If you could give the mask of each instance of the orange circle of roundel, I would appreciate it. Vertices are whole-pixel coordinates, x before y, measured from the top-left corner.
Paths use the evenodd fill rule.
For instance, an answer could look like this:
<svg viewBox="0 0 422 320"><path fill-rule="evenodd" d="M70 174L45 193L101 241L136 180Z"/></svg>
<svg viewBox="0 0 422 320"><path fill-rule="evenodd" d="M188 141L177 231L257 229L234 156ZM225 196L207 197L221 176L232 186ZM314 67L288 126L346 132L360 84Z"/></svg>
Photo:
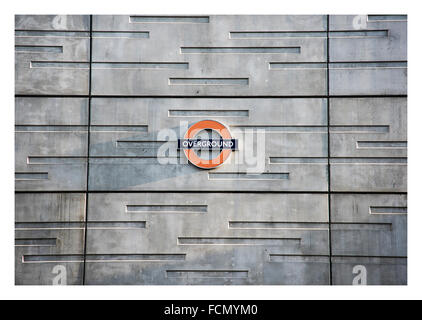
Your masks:
<svg viewBox="0 0 422 320"><path fill-rule="evenodd" d="M184 152L187 158L191 163L200 168L207 169L211 169L220 166L230 155L232 151L229 149L223 149L219 155L213 159L205 160L201 158L197 155L193 149L184 149ZM198 132L205 129L211 129L217 131L223 139L232 139L231 135L229 131L226 126L217 121L211 120L204 120L196 123L189 128L186 133L184 139L193 139Z"/></svg>

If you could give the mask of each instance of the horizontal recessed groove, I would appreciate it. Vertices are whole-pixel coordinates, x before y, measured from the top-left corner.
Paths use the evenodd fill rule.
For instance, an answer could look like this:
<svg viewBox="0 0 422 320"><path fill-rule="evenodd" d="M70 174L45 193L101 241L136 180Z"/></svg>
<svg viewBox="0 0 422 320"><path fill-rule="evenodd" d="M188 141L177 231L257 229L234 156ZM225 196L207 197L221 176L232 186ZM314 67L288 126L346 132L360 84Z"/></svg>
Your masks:
<svg viewBox="0 0 422 320"><path fill-rule="evenodd" d="M185 110L181 109L179 110L173 109L168 111L169 116L172 117L249 117L249 110L193 110Z"/></svg>
<svg viewBox="0 0 422 320"><path fill-rule="evenodd" d="M92 32L92 38L121 38L138 39L142 39L149 38L149 32L147 31L127 31L123 32L117 31L96 31Z"/></svg>
<svg viewBox="0 0 422 320"><path fill-rule="evenodd" d="M215 172L211 172L209 173L208 174L209 180L247 180L251 181L258 180L284 180L289 179L289 173L262 173L258 174L238 173Z"/></svg>
<svg viewBox="0 0 422 320"><path fill-rule="evenodd" d="M229 228L232 229L273 229L296 230L303 230L316 231L321 230L328 231L328 223L321 223L299 222L287 222L265 221L229 221Z"/></svg>
<svg viewBox="0 0 422 320"><path fill-rule="evenodd" d="M89 163L92 164L116 165L128 165L151 164L161 164L165 163L169 165L179 165L179 157L175 156L158 157L154 156L129 156L123 157L119 156L115 157L95 156L90 156Z"/></svg>
<svg viewBox="0 0 422 320"><path fill-rule="evenodd" d="M140 132L144 133L148 132L148 126L146 125L122 125L116 126L108 125L104 126L98 125L91 125L90 129L92 133L93 132Z"/></svg>
<svg viewBox="0 0 422 320"><path fill-rule="evenodd" d="M189 69L189 63L185 62L92 62L92 69L178 69L176 70L185 69Z"/></svg>
<svg viewBox="0 0 422 320"><path fill-rule="evenodd" d="M55 238L18 238L20 239L15 239L15 246L56 246L57 244L57 239Z"/></svg>
<svg viewBox="0 0 422 320"><path fill-rule="evenodd" d="M120 140L116 142L116 147L119 148L134 148L153 149L157 149L162 145L165 143L168 143L168 141L148 141L130 140L126 141Z"/></svg>
<svg viewBox="0 0 422 320"><path fill-rule="evenodd" d="M15 127L15 131L18 132L74 132L87 131L89 127L85 126L63 125L56 125L52 126L48 125L16 125Z"/></svg>
<svg viewBox="0 0 422 320"><path fill-rule="evenodd" d="M130 16L129 21L131 23L209 23L209 16L148 16L142 15L144 16Z"/></svg>
<svg viewBox="0 0 422 320"><path fill-rule="evenodd" d="M86 262L126 262L149 261L182 261L186 259L186 254L103 254L105 255L97 254L90 254L86 255ZM84 262L84 255L24 255L22 258L23 263L42 263L65 262Z"/></svg>
<svg viewBox="0 0 422 320"><path fill-rule="evenodd" d="M335 158L331 157L330 159L330 163L333 164L407 164L407 158L384 158L380 157L374 158Z"/></svg>
<svg viewBox="0 0 422 320"><path fill-rule="evenodd" d="M81 31L55 31L51 30L47 31L29 30L18 30L16 31L15 32L15 36L18 37L58 37L63 38L61 37L83 38L89 38L89 32Z"/></svg>
<svg viewBox="0 0 422 320"><path fill-rule="evenodd" d="M335 62L329 63L329 68L334 69L373 69L382 68L380 69L387 68L407 68L407 62L401 61L398 61L394 62Z"/></svg>
<svg viewBox="0 0 422 320"><path fill-rule="evenodd" d="M207 205L126 205L126 212L133 213L207 213Z"/></svg>
<svg viewBox="0 0 422 320"><path fill-rule="evenodd" d="M393 229L392 223L360 223L352 222L350 223L344 222L340 223L332 223L331 225L331 229L335 231L392 231L392 227Z"/></svg>
<svg viewBox="0 0 422 320"><path fill-rule="evenodd" d="M388 30L346 30L342 31L330 31L329 34L330 38L350 38L371 37L388 37Z"/></svg>
<svg viewBox="0 0 422 320"><path fill-rule="evenodd" d="M269 254L269 262L280 263L328 263L330 262L330 258L326 256L307 256L295 255L273 254Z"/></svg>
<svg viewBox="0 0 422 320"><path fill-rule="evenodd" d="M367 21L406 21L407 19L407 15L368 15L367 19L369 20Z"/></svg>
<svg viewBox="0 0 422 320"><path fill-rule="evenodd" d="M305 164L328 164L328 159L326 158L310 158L296 157L298 158L292 157L270 157L269 159L269 163L272 164L298 164L296 163Z"/></svg>
<svg viewBox="0 0 422 320"><path fill-rule="evenodd" d="M300 245L301 239L299 238L271 238L249 237L178 237L178 245L255 245L280 246L288 244L293 244Z"/></svg>
<svg viewBox="0 0 422 320"><path fill-rule="evenodd" d="M48 172L16 172L15 175L15 180L47 180L48 178Z"/></svg>
<svg viewBox="0 0 422 320"><path fill-rule="evenodd" d="M300 63L280 62L270 62L269 64L269 68L270 70L289 69L327 69L327 64L325 63L307 63L309 62L304 63Z"/></svg>
<svg viewBox="0 0 422 320"><path fill-rule="evenodd" d="M172 85L248 85L249 83L249 78L169 78L169 84Z"/></svg>
<svg viewBox="0 0 422 320"><path fill-rule="evenodd" d="M63 47L61 46L51 46L31 45L16 45L15 47L15 51L18 52L29 53L27 52L34 53L63 53Z"/></svg>
<svg viewBox="0 0 422 320"><path fill-rule="evenodd" d="M22 256L22 262L25 263L47 263L66 262L81 262L85 261L83 255L26 255Z"/></svg>
<svg viewBox="0 0 422 320"><path fill-rule="evenodd" d="M142 229L146 228L146 221L97 221L95 222L91 221L87 223L88 230L89 229L99 229L103 230L112 229Z"/></svg>
<svg viewBox="0 0 422 320"><path fill-rule="evenodd" d="M181 278L185 279L206 278L247 278L249 270L166 270L166 274L167 278Z"/></svg>
<svg viewBox="0 0 422 320"><path fill-rule="evenodd" d="M407 142L405 141L357 141L357 148L368 149L406 149L407 147Z"/></svg>
<svg viewBox="0 0 422 320"><path fill-rule="evenodd" d="M246 126L238 125L234 125L230 127L235 131L248 131L264 130L270 132L275 132L298 133L327 133L328 131L327 126L288 126L266 125L244 125Z"/></svg>
<svg viewBox="0 0 422 320"><path fill-rule="evenodd" d="M89 254L85 257L87 262L127 262L150 261L182 261L186 259L186 254L98 254L92 255L94 254Z"/></svg>
<svg viewBox="0 0 422 320"><path fill-rule="evenodd" d="M407 207L389 206L370 206L369 209L369 214L371 214L378 215L376 214L383 215L406 215L407 213Z"/></svg>
<svg viewBox="0 0 422 320"><path fill-rule="evenodd" d="M84 222L20 222L15 224L16 230L84 230ZM93 222L87 222L87 227L90 229L141 229L146 228L146 221L100 221L96 222L92 221Z"/></svg>
<svg viewBox="0 0 422 320"><path fill-rule="evenodd" d="M329 127L330 131L330 132L341 133L388 133L389 131L389 126L387 125L360 125L352 126L348 125L342 126L333 126L333 125Z"/></svg>
<svg viewBox="0 0 422 320"><path fill-rule="evenodd" d="M78 229L83 229L84 227L84 223L82 222L16 222L15 225L15 229L18 230L62 230L67 229L65 230Z"/></svg>
<svg viewBox="0 0 422 320"><path fill-rule="evenodd" d="M326 39L327 33L322 31L234 31L230 32L230 39L264 39L269 38L267 39L280 38L287 38L310 37L322 37Z"/></svg>
<svg viewBox="0 0 422 320"><path fill-rule="evenodd" d="M51 165L72 164L83 164L87 163L87 158L85 157L69 156L57 156L53 157L47 156L28 156L27 160L27 164L32 165Z"/></svg>
<svg viewBox="0 0 422 320"><path fill-rule="evenodd" d="M70 62L50 61L31 61L30 64L30 68L43 68L64 69L89 69L89 63L87 62Z"/></svg>
<svg viewBox="0 0 422 320"><path fill-rule="evenodd" d="M205 54L214 53L245 54L243 53L250 54L267 54L290 53L301 53L301 47L181 47L181 54Z"/></svg>

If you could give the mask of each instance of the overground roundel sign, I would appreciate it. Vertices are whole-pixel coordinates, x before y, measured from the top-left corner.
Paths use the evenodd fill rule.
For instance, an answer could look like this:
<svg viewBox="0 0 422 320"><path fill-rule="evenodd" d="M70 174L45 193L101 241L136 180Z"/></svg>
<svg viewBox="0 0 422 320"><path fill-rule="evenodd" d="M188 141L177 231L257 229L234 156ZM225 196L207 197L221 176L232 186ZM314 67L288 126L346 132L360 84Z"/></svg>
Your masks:
<svg viewBox="0 0 422 320"><path fill-rule="evenodd" d="M189 162L198 167L204 169L210 169L218 167L228 159L232 151L237 150L237 140L232 138L230 131L224 124L214 120L202 120L189 127L183 139L178 139L178 148L183 150ZM195 138L202 130L211 130L216 132L220 135L220 139L205 139ZM216 150L220 151L218 155L211 159L204 159L197 155L196 150L205 150L213 151Z"/></svg>

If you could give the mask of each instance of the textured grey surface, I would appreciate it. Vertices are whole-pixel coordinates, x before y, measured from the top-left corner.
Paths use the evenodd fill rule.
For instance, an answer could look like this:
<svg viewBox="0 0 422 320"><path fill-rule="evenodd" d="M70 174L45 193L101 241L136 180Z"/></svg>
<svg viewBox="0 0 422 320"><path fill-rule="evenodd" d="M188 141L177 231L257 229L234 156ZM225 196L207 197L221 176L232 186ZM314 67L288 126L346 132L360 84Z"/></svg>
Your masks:
<svg viewBox="0 0 422 320"><path fill-rule="evenodd" d="M186 258L181 261L175 261L130 263L130 268L126 263L106 262L91 262L87 264L88 275L87 282L93 284L108 282L115 284L133 281L139 285L154 277L156 284L194 283L201 284L252 284L256 283L271 284L294 283L298 278L301 283L325 284L327 280L327 272L328 260L324 263L311 258L305 264L306 255L328 255L327 195L305 194L296 195L262 194L244 194L222 193L217 194L197 193L173 193L111 194L97 193L90 195L89 205L90 221L147 221L147 228L140 230L97 230L88 232L87 253L92 254L108 253L117 254L130 252L134 254L153 254L157 253L186 254ZM216 279L202 275L188 279L180 278L166 279L166 270L208 270L248 270L248 277L236 279ZM181 245L181 238L230 238L239 241L248 237L253 245L213 245L197 244ZM270 254L300 255L295 261L270 261ZM260 237L274 241L282 238L282 245L258 245ZM235 222L258 221L270 221L266 225L234 224ZM321 222L315 226L307 226L309 220ZM189 211L199 205L205 206L203 210ZM281 229L273 221L281 221L285 222ZM291 274L279 277L275 276L278 272ZM140 205L150 207L145 212ZM314 269L322 272L305 273ZM137 258L128 256L127 260ZM157 263L161 267L157 271Z"/></svg>
<svg viewBox="0 0 422 320"><path fill-rule="evenodd" d="M18 244L20 239L56 239L56 246L15 246L16 254L15 284L51 285L54 277L52 273L53 268L58 264L66 266L68 284L82 284L83 262L68 262L64 261L39 263L30 261L25 263L23 261L30 260L31 256L82 255L84 250L85 193L23 193L15 195L15 216L16 228L15 237ZM76 227L69 223L77 223Z"/></svg>
<svg viewBox="0 0 422 320"><path fill-rule="evenodd" d="M407 210L393 210L390 208L406 208L407 196L403 195L390 194L386 195L372 194L359 195L335 194L331 196L332 203L331 220L334 225L332 229L332 250L334 255L405 257L407 254Z"/></svg>
<svg viewBox="0 0 422 320"><path fill-rule="evenodd" d="M269 62L326 62L326 40L323 33L326 29L326 18L322 16L211 16L208 23L193 23L137 22L129 16L93 16L93 32L116 31L149 31L149 38L106 38L97 37L93 39L93 73L92 94L99 95L195 95L201 96L212 95L238 96L259 95L324 95L326 91L326 72L324 68L314 69L295 69L273 70L269 68ZM322 37L292 37L236 38L230 37L230 32L239 31L248 31L252 29L265 31L276 30L309 31L322 32ZM95 62L188 62L188 69L174 70L170 69L138 68L134 65L123 69L104 67L100 69L95 66ZM228 83L224 85L170 85L169 78L248 78L248 85L235 85ZM301 52L271 53L251 53L255 48L295 48L299 48ZM208 48L220 48L223 47L233 48L241 53L227 53L203 52ZM200 49L186 51L184 47Z"/></svg>
<svg viewBox="0 0 422 320"><path fill-rule="evenodd" d="M44 191L51 190L82 191L86 189L86 180L87 168L86 157L88 149L88 98L52 98L18 97L15 101L15 172L20 173L47 173L48 179L39 179L26 176L15 181L15 190L20 191Z"/></svg>
<svg viewBox="0 0 422 320"><path fill-rule="evenodd" d="M365 16L360 20L353 16L206 16L93 15L43 16L15 16L16 83L15 116L15 179L16 199L15 216L16 284L53 284L57 278L57 266L66 271L66 284L158 284L162 285L199 284L317 284L352 285L356 279L356 268L366 267L368 285L402 285L407 283L407 24L405 16ZM169 139L174 144L185 132L183 121L189 125L204 119L218 120L227 125L239 143L239 150L221 167L206 172L188 163L182 154L178 164L160 165L156 157L158 148ZM264 172L258 175L247 175L248 165L233 163L246 146L257 148L257 140L247 140L244 134L249 129L262 129L265 133ZM158 134L164 129L174 129L174 135L164 138Z"/></svg>
<svg viewBox="0 0 422 320"><path fill-rule="evenodd" d="M52 32L38 33L34 31L23 34L16 30L15 43L16 54L15 61L15 94L22 94L53 95L88 95L89 75L89 44L90 42L89 33L84 32L74 33Z"/></svg>

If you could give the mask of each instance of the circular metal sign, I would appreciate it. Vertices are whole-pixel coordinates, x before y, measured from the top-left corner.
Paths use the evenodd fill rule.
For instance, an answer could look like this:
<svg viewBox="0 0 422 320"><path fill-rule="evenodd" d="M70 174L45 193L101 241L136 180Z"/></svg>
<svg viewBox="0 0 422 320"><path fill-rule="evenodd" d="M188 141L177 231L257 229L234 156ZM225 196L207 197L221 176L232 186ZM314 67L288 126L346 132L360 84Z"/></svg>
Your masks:
<svg viewBox="0 0 422 320"><path fill-rule="evenodd" d="M179 148L183 150L189 162L198 167L204 169L210 169L218 167L228 159L233 150L235 150L237 146L237 140L233 139L229 130L226 126L219 122L214 120L202 120L192 125L187 131L183 140L179 140ZM220 140L210 139L204 140L195 138L199 132L204 130L212 130L218 133L220 136ZM198 156L194 149L220 150L220 152L217 156L211 159L204 159Z"/></svg>

